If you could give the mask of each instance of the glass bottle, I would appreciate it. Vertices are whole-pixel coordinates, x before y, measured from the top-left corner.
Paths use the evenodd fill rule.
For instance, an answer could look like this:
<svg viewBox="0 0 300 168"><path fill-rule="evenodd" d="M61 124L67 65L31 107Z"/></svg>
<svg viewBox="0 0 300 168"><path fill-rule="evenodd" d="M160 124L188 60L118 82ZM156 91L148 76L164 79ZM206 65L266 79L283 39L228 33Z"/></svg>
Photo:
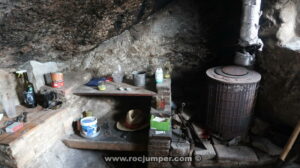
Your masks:
<svg viewBox="0 0 300 168"><path fill-rule="evenodd" d="M37 105L36 97L33 84L29 81L28 76L26 70L23 74L24 80L24 89L23 94L24 98L24 102L27 107L32 108L36 107Z"/></svg>

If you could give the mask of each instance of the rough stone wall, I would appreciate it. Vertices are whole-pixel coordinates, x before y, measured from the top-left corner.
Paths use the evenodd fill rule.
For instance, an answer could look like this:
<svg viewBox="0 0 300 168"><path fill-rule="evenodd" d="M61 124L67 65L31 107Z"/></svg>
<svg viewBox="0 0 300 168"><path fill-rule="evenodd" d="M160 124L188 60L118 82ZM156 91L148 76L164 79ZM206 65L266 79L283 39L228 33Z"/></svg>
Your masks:
<svg viewBox="0 0 300 168"><path fill-rule="evenodd" d="M88 0L84 1L70 0L66 1L62 0L47 0L43 1L35 0L19 0L15 1L5 0L1 0L0 3L0 56L1 60L6 60L0 62L0 67L9 67L20 64L31 59L36 59L40 61L59 60L65 60L70 59L75 55L82 52L87 52L105 40L122 32L126 29L144 19L157 9L168 0Z"/></svg>
<svg viewBox="0 0 300 168"><path fill-rule="evenodd" d="M140 70L154 67L161 62L167 61L172 63L175 68L181 67L181 69L193 69L207 61L207 53L205 45L206 41L206 26L201 23L199 13L201 4L193 0L186 1L180 0L176 1L165 9L146 19L150 14L159 9L171 0L122 0L114 1L102 0L74 1L50 0L44 1L26 0L14 1L2 0L0 4L0 67L17 67L27 61L33 59L41 62L50 61L66 62L72 69L84 69L103 74L111 73L111 67L115 64L120 63L128 73L133 70Z"/></svg>
<svg viewBox="0 0 300 168"><path fill-rule="evenodd" d="M178 2L171 4L165 9L153 15L143 22L138 24L118 35L104 42L89 52L88 53L79 55L74 59L69 62L70 66L75 69L84 69L93 72L98 75L103 75L112 73L116 65L119 64L122 66L124 71L128 74L135 70L150 70L151 73L158 66L162 66L167 62L171 64L177 73L188 69L190 70L197 69L202 65L206 63L207 51L205 46L205 40L203 34L203 29L199 22L199 15L196 7L193 7L194 3L183 1L178 1Z"/></svg>
<svg viewBox="0 0 300 168"><path fill-rule="evenodd" d="M271 0L269 1L263 1L263 15L261 19L261 26L260 35L264 42L265 46L262 55L258 57L258 61L257 63L258 69L262 74L262 80L258 100L258 110L261 115L277 123L284 123L293 126L300 116L299 108L300 110L300 57L299 46L300 42L299 33L300 0Z"/></svg>
<svg viewBox="0 0 300 168"><path fill-rule="evenodd" d="M134 70L148 70L152 72L158 64L169 63L173 66L174 71L173 75L175 96L184 101L194 101L199 110L204 108L197 104L205 105L205 70L212 66L232 64L234 52L239 34L241 7L241 0L224 1L214 0L207 1L189 0L122 0L114 1L100 0L76 1L48 0L44 1L24 0L14 1L0 0L0 68L7 67L17 68L26 61L33 59L42 62L49 61L62 62L73 70L84 70L92 72L96 75L106 75L112 72L116 64L121 64L127 75ZM162 7L167 3L169 3L166 7ZM198 96L202 96L201 101Z"/></svg>

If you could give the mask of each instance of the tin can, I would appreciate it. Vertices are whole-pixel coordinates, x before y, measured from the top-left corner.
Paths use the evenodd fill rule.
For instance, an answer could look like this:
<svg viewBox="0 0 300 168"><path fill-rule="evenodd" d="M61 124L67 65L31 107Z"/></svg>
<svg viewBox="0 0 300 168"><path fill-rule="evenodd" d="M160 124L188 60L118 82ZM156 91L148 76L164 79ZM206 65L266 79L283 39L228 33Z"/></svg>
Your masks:
<svg viewBox="0 0 300 168"><path fill-rule="evenodd" d="M136 86L143 87L145 86L145 83L146 73L143 71L139 72L135 72L131 73L133 74L134 85Z"/></svg>
<svg viewBox="0 0 300 168"><path fill-rule="evenodd" d="M54 72L56 73L51 73L51 77L52 81L51 86L54 88L58 88L64 86L64 84L63 73L59 72Z"/></svg>
<svg viewBox="0 0 300 168"><path fill-rule="evenodd" d="M64 81L63 77L63 73L59 72L54 72L56 73L51 73L51 76L52 82L60 82Z"/></svg>

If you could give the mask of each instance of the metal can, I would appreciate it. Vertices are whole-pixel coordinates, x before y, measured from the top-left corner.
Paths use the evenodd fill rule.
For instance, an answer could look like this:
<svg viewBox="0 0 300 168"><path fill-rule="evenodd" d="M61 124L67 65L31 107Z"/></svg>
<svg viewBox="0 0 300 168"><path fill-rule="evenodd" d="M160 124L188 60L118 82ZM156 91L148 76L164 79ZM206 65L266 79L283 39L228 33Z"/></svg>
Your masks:
<svg viewBox="0 0 300 168"><path fill-rule="evenodd" d="M58 88L64 86L64 82L63 73L59 72L54 72L56 73L51 73L51 77L52 81L51 86L55 88Z"/></svg>

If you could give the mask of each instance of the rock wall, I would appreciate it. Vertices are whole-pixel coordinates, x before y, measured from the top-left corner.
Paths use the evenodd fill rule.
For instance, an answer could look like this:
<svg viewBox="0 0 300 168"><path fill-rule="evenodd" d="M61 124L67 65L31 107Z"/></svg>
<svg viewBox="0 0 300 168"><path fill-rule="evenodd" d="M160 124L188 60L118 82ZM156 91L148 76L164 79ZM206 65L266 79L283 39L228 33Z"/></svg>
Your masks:
<svg viewBox="0 0 300 168"><path fill-rule="evenodd" d="M205 46L205 40L203 36L203 29L199 22L199 16L197 8L193 7L191 2L180 1L170 5L165 9L149 17L146 21L136 25L120 34L104 42L86 54L77 55L76 59L72 59L69 63L71 68L76 69L83 69L93 72L97 75L103 75L112 73L118 63L122 66L124 71L128 74L135 70L149 70L151 73L157 66L162 66L166 63L170 63L177 73L189 69L189 70L198 69L202 65L206 63L205 60L207 56L207 50Z"/></svg>
<svg viewBox="0 0 300 168"><path fill-rule="evenodd" d="M101 74L111 73L112 65L121 64L128 73L133 70L152 69L162 62L171 62L174 68L178 72L187 70L206 69L202 67L219 55L214 49L218 50L226 45L230 46L237 37L235 32L239 26L239 3L234 2L228 3L215 1L206 2L175 0L165 8L161 7L173 0L121 0L109 1L105 0L99 1L90 0L82 2L76 1L49 0L45 1L25 0L14 1L2 0L0 4L0 68L15 68L29 60L66 62L71 69L84 69ZM229 11L233 6L238 12ZM149 17L154 11L159 11ZM226 39L230 40L229 44Z"/></svg>
<svg viewBox="0 0 300 168"><path fill-rule="evenodd" d="M32 59L36 59L40 61L59 60L64 60L71 59L75 55L82 52L87 52L105 40L119 34L133 25L144 19L170 0L90 0L84 1L70 0L66 1L62 0L47 0L43 1L35 0L19 0L15 1L5 0L0 0L0 30L1 34L0 39L1 60L5 60L5 62L1 61L0 67L11 67Z"/></svg>
<svg viewBox="0 0 300 168"><path fill-rule="evenodd" d="M208 1L188 0L119 0L110 1L106 0L99 1L89 0L82 2L72 0L68 1L56 0L37 1L33 0L22 0L14 1L2 0L0 4L0 67L16 68L28 61L33 59L41 62L52 61L65 63L70 70L84 70L92 72L96 76L110 74L118 63L128 75L135 70L146 70L152 74L155 68L169 62L173 69L174 96L183 101L194 101L196 106L202 110L204 106L198 106L199 102L205 105L205 70L212 66L228 64L232 64L233 56L239 33L241 9L241 4L239 0L226 1L212 0Z"/></svg>
<svg viewBox="0 0 300 168"><path fill-rule="evenodd" d="M293 126L300 116L299 108L300 110L300 57L299 46L300 42L299 33L300 0L295 0L291 1L285 0L282 1L278 0L273 0L269 1L263 1L263 15L261 19L261 24L260 35L264 42L265 46L262 55L257 58L258 60L257 64L259 72L262 72L262 80L258 100L258 110L260 114L276 123L284 123Z"/></svg>

